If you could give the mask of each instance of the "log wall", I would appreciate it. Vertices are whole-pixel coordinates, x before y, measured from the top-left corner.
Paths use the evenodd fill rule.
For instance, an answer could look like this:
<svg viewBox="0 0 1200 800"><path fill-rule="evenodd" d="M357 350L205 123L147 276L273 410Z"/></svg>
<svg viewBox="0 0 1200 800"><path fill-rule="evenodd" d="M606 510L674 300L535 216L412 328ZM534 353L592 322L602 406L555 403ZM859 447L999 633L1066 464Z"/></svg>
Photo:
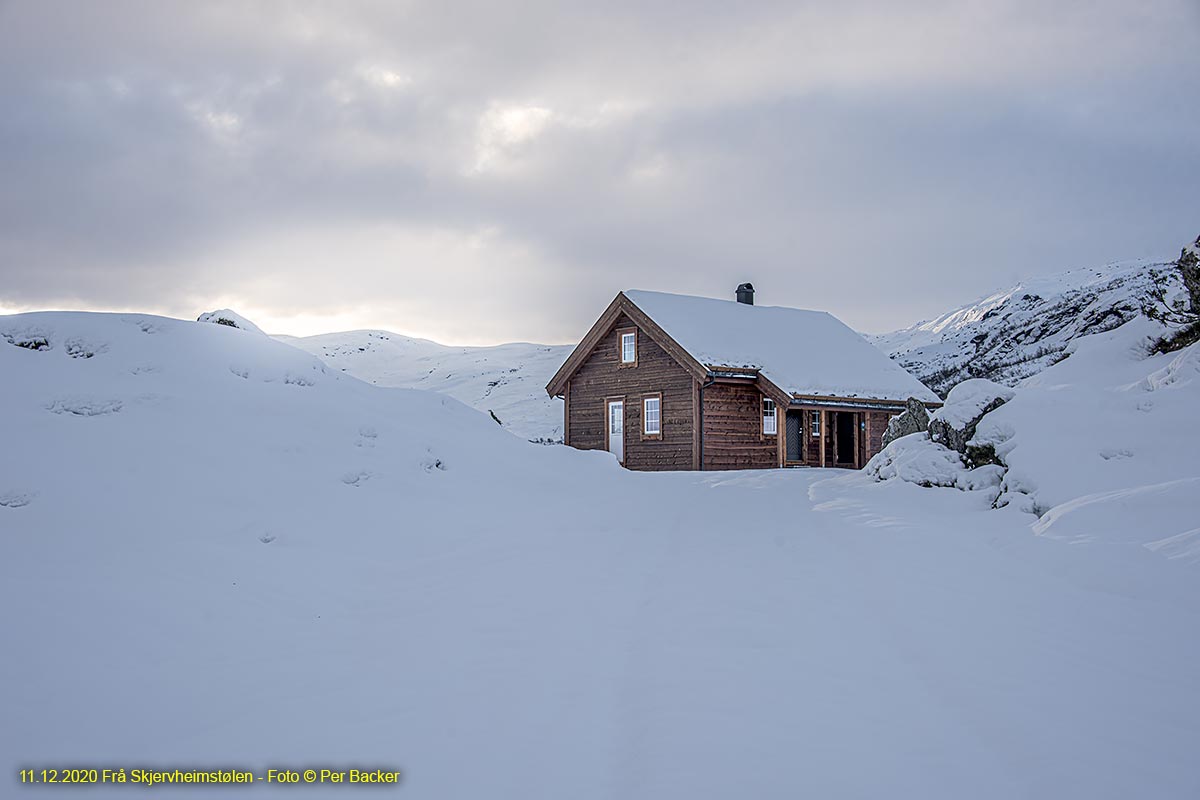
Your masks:
<svg viewBox="0 0 1200 800"><path fill-rule="evenodd" d="M766 436L762 434L761 410L762 394L756 386L747 384L715 384L707 387L703 395L703 454L705 470L722 470L771 468L779 466L778 442L776 435ZM783 425L781 410L777 424Z"/></svg>
<svg viewBox="0 0 1200 800"><path fill-rule="evenodd" d="M567 444L580 449L606 449L606 401L611 398L623 397L625 402L625 467L636 470L693 470L693 424L695 379L641 330L637 330L637 360L635 365L621 365L619 351L619 331L638 327L627 317L621 316L570 380L565 404ZM644 438L642 399L647 395L662 393L661 438Z"/></svg>

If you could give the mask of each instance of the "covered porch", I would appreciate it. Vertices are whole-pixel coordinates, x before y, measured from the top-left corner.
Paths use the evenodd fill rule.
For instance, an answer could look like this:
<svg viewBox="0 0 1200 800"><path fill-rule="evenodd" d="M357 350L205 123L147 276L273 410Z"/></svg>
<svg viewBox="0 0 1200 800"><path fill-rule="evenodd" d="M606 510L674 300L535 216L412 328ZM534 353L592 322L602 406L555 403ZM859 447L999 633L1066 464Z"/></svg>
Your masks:
<svg viewBox="0 0 1200 800"><path fill-rule="evenodd" d="M880 448L883 433L891 416L903 409L889 405L848 401L824 401L813 398L794 398L784 410L779 446L781 467L816 466L861 469Z"/></svg>

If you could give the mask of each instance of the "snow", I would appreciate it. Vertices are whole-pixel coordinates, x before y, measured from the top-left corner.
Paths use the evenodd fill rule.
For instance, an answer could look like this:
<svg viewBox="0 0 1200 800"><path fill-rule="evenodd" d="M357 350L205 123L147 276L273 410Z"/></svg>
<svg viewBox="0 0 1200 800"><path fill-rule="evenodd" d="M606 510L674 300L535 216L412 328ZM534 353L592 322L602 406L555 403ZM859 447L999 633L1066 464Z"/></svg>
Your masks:
<svg viewBox="0 0 1200 800"><path fill-rule="evenodd" d="M202 314L198 317L197 322L217 324L261 334L265 333L259 327L241 315L229 309L220 309Z"/></svg>
<svg viewBox="0 0 1200 800"><path fill-rule="evenodd" d="M1181 291L1181 281L1170 262L1135 261L1115 263L1098 268L1076 269L1053 275L1028 279L903 330L868 337L874 344L941 394L968 377L984 377L1012 386L1063 359L1074 339L1115 328L1140 315L1144 306L1152 303L1153 290L1161 280L1170 294Z"/></svg>
<svg viewBox="0 0 1200 800"><path fill-rule="evenodd" d="M1200 734L1199 638L1193 634L1200 605L1189 484L1145 490L1144 518L1093 517L1088 537L1051 535L1086 510L1063 510L1036 536L1033 517L1010 506L991 510L986 493L931 489L834 470L650 474L623 472L608 454L528 444L447 395L369 385L287 344L222 326L131 314L42 313L0 317L0 641L0 766L11 777L29 766L393 767L404 771L404 797L726 798L730 797L1183 798L1200 794L1193 753ZM1010 459L1037 479L1047 502L1196 478L1195 381L1185 358L1172 381L1144 382L1177 362L1175 357L1138 358L1133 331L1079 352L998 410L1015 429ZM1055 393L1066 402L1092 397L1080 415L1123 424L1079 437L1069 424L1025 428ZM144 787L96 787L95 797L143 797ZM259 785L255 797L293 797L297 788ZM1058 474L1075 469L1119 472L1082 482ZM314 797L356 796L362 789L322 787ZM78 788L37 786L44 796L74 796ZM108 409L100 414L52 413L53 408ZM196 789L188 797L223 797L229 790ZM1145 532L1153 548L1119 540ZM1099 453L1125 449L1133 456L1106 460ZM68 340L94 355L71 357Z"/></svg>
<svg viewBox="0 0 1200 800"><path fill-rule="evenodd" d="M512 343L488 347L455 347L381 330L359 330L298 338L282 336L276 338L321 358L330 366L369 383L390 387L425 389L442 392L500 421L503 428L524 439L542 442L561 442L563 437L563 401L546 396L545 385L572 350L572 346Z"/></svg>
<svg viewBox="0 0 1200 800"><path fill-rule="evenodd" d="M623 294L700 363L711 368L756 369L785 392L798 395L901 400L914 397L926 402L940 402L935 394L855 332L827 312L745 304L734 301L633 290Z"/></svg>
<svg viewBox="0 0 1200 800"><path fill-rule="evenodd" d="M866 474L876 480L898 479L923 486L982 487L994 492L995 502L1039 515L1031 528L1037 535L1129 551L1132 547L1191 563L1200 563L1200 431L1194 423L1195 409L1200 408L1200 344L1166 355L1149 355L1148 344L1162 335L1165 327L1139 316L1118 329L1074 340L1069 358L1022 382L1014 391L981 379L967 380L949 392L946 405L935 414L961 429L998 395L1009 400L980 419L972 444L993 446L1006 467L989 474L966 470L956 455L918 434L897 440L868 463Z"/></svg>
<svg viewBox="0 0 1200 800"><path fill-rule="evenodd" d="M984 410L998 401L1006 402L1016 396L1013 390L986 379L976 378L964 381L958 384L948 393L944 406L936 411L931 418L945 422L961 431L980 417Z"/></svg>
<svg viewBox="0 0 1200 800"><path fill-rule="evenodd" d="M896 478L927 487L938 486L952 487L956 485L961 474L964 470L962 462L957 453L941 445L930 442L927 435L911 434L897 440L868 463L867 474L877 480L889 480Z"/></svg>
<svg viewBox="0 0 1200 800"><path fill-rule="evenodd" d="M1177 485L1164 496L1162 488L1181 480L1200 478L1200 431L1193 421L1200 404L1200 347L1193 345L1175 353L1147 357L1147 343L1163 334L1162 326L1140 317L1113 331L1077 340L1072 357L1021 384L1014 399L983 419L976 432L976 440L993 442L1010 468L1009 474L1042 510L1073 503L1070 509L1051 515L1038 532L1065 538L1084 536L1122 540L1134 535L1146 545L1193 530L1200 515L1200 500ZM1090 513L1113 514L1112 523L1097 530ZM1087 515L1077 510L1085 504L1093 509Z"/></svg>

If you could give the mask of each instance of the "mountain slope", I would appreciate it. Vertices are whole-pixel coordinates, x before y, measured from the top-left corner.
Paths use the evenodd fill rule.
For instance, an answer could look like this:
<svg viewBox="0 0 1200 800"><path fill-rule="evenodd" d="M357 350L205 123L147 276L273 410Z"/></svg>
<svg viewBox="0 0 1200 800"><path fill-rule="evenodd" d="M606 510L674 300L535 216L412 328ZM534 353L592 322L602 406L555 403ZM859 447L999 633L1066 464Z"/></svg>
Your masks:
<svg viewBox="0 0 1200 800"><path fill-rule="evenodd" d="M299 338L283 336L274 337L319 357L332 367L378 386L423 389L445 393L480 411L495 417L505 429L524 439L541 442L562 442L562 402L547 396L544 387L573 348L569 346L511 343L490 347L454 347L380 330L359 330Z"/></svg>
<svg viewBox="0 0 1200 800"><path fill-rule="evenodd" d="M991 509L975 493L931 491L895 483L864 485L837 469L655 475L624 472L607 453L529 445L444 394L370 386L292 347L233 328L137 315L48 313L0 317L0 579L0 697L0 765L14 782L20 768L97 764L126 767L389 768L404 770L404 797L726 798L731 797L1195 797L1200 789L1192 752L1200 734L1199 638L1200 582L1183 561L1030 535L1031 514ZM144 797L146 786L95 786L96 797ZM315 797L360 796L361 786L322 786ZM254 796L294 797L297 787L262 784ZM226 797L228 787L193 787L188 797ZM74 787L36 786L46 796L78 795Z"/></svg>
<svg viewBox="0 0 1200 800"><path fill-rule="evenodd" d="M941 395L966 378L984 377L1010 386L1063 358L1067 345L1076 338L1113 329L1139 315L1144 305L1151 302L1157 273L1174 284L1179 282L1171 263L1140 262L1115 264L1095 269L1079 269L1021 282L932 319L895 332L867 337L877 346Z"/></svg>

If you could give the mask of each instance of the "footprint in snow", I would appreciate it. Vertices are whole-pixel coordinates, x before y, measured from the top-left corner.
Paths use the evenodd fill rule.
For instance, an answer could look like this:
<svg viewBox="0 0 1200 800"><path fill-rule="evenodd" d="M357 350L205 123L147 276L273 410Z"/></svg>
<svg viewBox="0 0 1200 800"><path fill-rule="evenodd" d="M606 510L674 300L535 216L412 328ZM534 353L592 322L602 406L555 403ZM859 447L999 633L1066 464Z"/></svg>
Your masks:
<svg viewBox="0 0 1200 800"><path fill-rule="evenodd" d="M369 426L361 426L358 432L358 438L355 442L355 446L362 448L371 448L375 447L378 434L374 428Z"/></svg>
<svg viewBox="0 0 1200 800"><path fill-rule="evenodd" d="M116 413L122 410L124 404L119 400L105 400L93 398L70 397L56 400L46 406L47 410L54 414L88 417L108 415Z"/></svg>
<svg viewBox="0 0 1200 800"><path fill-rule="evenodd" d="M371 473L367 471L350 471L343 474L341 479L344 484L351 486L359 486L372 477Z"/></svg>
<svg viewBox="0 0 1200 800"><path fill-rule="evenodd" d="M23 507L29 505L33 499L33 493L18 492L10 491L11 492L0 493L0 507L15 508Z"/></svg>

